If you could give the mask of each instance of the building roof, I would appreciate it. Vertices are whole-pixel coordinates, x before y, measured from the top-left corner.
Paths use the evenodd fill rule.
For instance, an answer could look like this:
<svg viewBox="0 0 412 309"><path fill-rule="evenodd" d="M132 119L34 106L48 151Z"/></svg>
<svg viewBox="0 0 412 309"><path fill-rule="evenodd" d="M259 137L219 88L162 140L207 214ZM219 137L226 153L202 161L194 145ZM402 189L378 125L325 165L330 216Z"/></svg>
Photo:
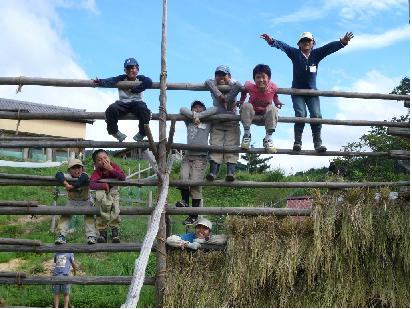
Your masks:
<svg viewBox="0 0 412 309"><path fill-rule="evenodd" d="M22 112L45 113L82 113L86 111L85 109L78 109L58 106L42 104L16 100L10 99L0 98L0 111L18 112L19 108ZM80 120L74 122L89 123L93 123L93 120Z"/></svg>

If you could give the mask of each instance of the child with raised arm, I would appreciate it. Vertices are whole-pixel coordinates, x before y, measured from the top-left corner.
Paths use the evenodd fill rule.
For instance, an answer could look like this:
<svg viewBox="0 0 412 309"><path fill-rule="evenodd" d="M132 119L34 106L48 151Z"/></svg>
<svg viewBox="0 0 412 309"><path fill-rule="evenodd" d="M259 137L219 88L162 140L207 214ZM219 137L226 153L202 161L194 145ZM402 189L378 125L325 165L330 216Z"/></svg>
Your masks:
<svg viewBox="0 0 412 309"><path fill-rule="evenodd" d="M90 178L89 186L91 190L96 190L96 206L100 206L100 215L96 216L96 225L100 235L96 238L98 243L107 243L107 223L110 227L112 232L112 243L120 243L119 234L119 228L121 223L119 203L119 195L117 186L110 187L109 184L97 182L102 179L117 179L123 181L127 178L122 170L117 164L110 162L110 158L106 151L102 149L98 149L92 154L92 158L96 167Z"/></svg>
<svg viewBox="0 0 412 309"><path fill-rule="evenodd" d="M312 89L317 90L316 85L316 80L319 62L327 56L345 47L354 36L351 32L347 32L343 39L331 42L319 48L313 49L316 44L313 35L309 32L303 32L299 37L298 43L299 49L292 47L281 41L274 39L267 34L262 34L261 37L272 47L282 50L291 60L293 64L293 75L292 88L301 89ZM310 118L322 118L320 107L320 101L318 96L293 95L291 96L295 113L295 117L307 117L306 105L309 111ZM322 145L321 134L322 124L311 124L314 147L314 149L320 152L324 152L328 149ZM293 150L298 151L302 150L302 136L305 123L295 123L294 128L294 140Z"/></svg>
<svg viewBox="0 0 412 309"><path fill-rule="evenodd" d="M264 120L266 135L263 141L263 145L268 153L275 153L276 149L271 138L274 131L277 125L278 117L278 108L280 109L284 104L280 102L276 93L277 91L277 85L271 81L271 70L268 65L260 64L253 69L253 75L254 83L251 81L246 81L245 86L249 94L249 103L244 103L248 93L242 93L239 103L240 109L241 122L244 128L244 134L242 139L241 148L246 149L250 148L251 138L250 126L255 115L262 115ZM271 105L273 100L275 106Z"/></svg>
<svg viewBox="0 0 412 309"><path fill-rule="evenodd" d="M113 103L106 109L105 116L107 124L107 132L121 142L126 139L127 136L119 131L117 125L119 118L131 112L139 121L139 132L132 138L137 142L143 141L143 139L146 135L144 125L149 123L151 116L151 112L143 100L144 94L144 90L151 87L152 81L150 78L143 75L136 75L139 71L139 66L137 62L134 58L125 59L124 66L124 72L127 73L118 76L105 79L92 79L95 85L107 87L121 81L140 81L140 84L130 89L118 89L119 95L119 99Z"/></svg>
<svg viewBox="0 0 412 309"><path fill-rule="evenodd" d="M68 161L68 174L64 174L61 172L56 172L55 178L66 187L68 199L67 206L74 206L79 207L90 206L94 206L90 191L88 184L89 176L84 172L84 168L80 159L73 159ZM67 242L66 238L69 228L70 221L73 215L62 215L59 220L57 228L58 236L54 244L62 244ZM86 234L88 244L92 244L96 243L97 231L95 225L94 215L85 215L84 217ZM77 178L77 180L74 186L69 184L66 179Z"/></svg>
<svg viewBox="0 0 412 309"><path fill-rule="evenodd" d="M191 110L185 107L180 108L180 114L184 115L188 118L185 122L187 129L187 144L207 145L212 123L205 121L200 121L201 119L217 113L217 107L214 107L206 109L205 104L200 100L196 100L191 103ZM207 163L207 151L187 150L182 160L180 172L179 180L203 180L206 171ZM202 197L202 187L198 186L186 186L184 187L178 187L181 191L182 201L178 201L176 204L177 207L189 207L189 196L192 195L192 207L199 207ZM191 225L197 222L199 216L195 215L191 215L182 222L184 225Z"/></svg>
<svg viewBox="0 0 412 309"><path fill-rule="evenodd" d="M219 65L215 71L215 78L206 80L205 83L206 87L211 93L214 107L218 109L217 114L230 114L237 115L237 104L236 106L237 96L241 87L241 83L232 78L229 67L225 65ZM238 121L226 121L224 122L213 122L210 137L210 145L223 146L238 146L240 137L240 126ZM216 179L221 164L226 163L227 169L226 181L234 181L235 179L234 174L236 165L240 155L236 153L221 153L209 152L210 172L206 177L207 180L212 181ZM217 88L218 85L228 85L232 87L229 93L224 96Z"/></svg>

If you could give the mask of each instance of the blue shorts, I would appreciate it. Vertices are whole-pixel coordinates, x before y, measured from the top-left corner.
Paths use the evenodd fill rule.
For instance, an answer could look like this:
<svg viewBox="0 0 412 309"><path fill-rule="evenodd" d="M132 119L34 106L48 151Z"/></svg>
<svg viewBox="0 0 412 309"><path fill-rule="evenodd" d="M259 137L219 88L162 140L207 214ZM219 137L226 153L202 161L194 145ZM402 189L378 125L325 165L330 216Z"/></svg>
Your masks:
<svg viewBox="0 0 412 309"><path fill-rule="evenodd" d="M71 292L71 285L69 284L62 284L64 285L54 284L56 285L52 285L52 293L54 294L58 294L69 295ZM62 275L58 275L56 276L60 276ZM63 275L66 276L68 275Z"/></svg>

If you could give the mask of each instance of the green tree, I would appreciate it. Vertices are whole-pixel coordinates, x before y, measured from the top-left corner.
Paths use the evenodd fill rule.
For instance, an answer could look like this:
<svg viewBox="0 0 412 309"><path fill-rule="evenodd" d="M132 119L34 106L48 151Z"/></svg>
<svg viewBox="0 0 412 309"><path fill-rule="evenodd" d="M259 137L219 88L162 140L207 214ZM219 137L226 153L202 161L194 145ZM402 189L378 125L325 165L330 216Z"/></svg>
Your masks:
<svg viewBox="0 0 412 309"><path fill-rule="evenodd" d="M347 168L348 176L351 180L362 181L360 180L377 181L394 181L407 179L405 168L399 164L397 160L391 159L387 157L367 157L357 156L355 157L340 157L334 160L337 166L344 166ZM361 136L359 142L348 143L348 145L343 147L344 151L362 152L366 151L381 152L387 152L390 150L401 150L410 151L410 142L396 136L391 136L386 134L386 127L376 126L372 126L368 133ZM409 77L405 77L397 87L393 89L392 94L406 95L410 93L410 81ZM404 116L394 117L390 120L393 122L410 122L410 112L408 108L408 113Z"/></svg>
<svg viewBox="0 0 412 309"><path fill-rule="evenodd" d="M270 168L270 167L266 162L271 159L269 158L263 158L259 157L262 155L258 154L250 153L246 153L241 156L241 160L242 159L246 161L246 171L252 174L255 173L262 173ZM254 145L251 145L251 148L254 148Z"/></svg>

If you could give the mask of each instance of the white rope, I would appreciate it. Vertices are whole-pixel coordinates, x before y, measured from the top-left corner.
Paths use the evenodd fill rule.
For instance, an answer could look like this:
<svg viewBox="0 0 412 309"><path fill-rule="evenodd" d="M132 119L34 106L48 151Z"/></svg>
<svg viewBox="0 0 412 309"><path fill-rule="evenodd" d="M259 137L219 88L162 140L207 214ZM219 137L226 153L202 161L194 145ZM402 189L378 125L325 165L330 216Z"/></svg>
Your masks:
<svg viewBox="0 0 412 309"><path fill-rule="evenodd" d="M136 308L145 276L145 272L153 243L157 234L159 228L161 216L165 206L169 187L169 174L175 158L173 154L168 163L167 170L163 182L163 186L159 196L158 202L152 214L152 222L145 237L139 257L135 260L135 268L126 301L120 308Z"/></svg>

